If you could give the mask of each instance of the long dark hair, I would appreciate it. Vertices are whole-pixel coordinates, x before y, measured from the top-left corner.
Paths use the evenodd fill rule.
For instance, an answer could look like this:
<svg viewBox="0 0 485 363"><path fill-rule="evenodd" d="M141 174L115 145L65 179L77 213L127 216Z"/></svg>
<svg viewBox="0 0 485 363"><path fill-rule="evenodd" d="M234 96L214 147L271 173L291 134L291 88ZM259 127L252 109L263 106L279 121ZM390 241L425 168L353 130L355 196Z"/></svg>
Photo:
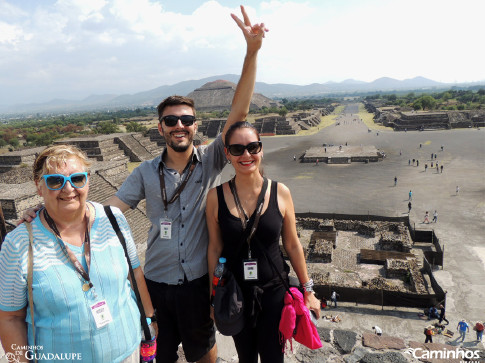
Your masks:
<svg viewBox="0 0 485 363"><path fill-rule="evenodd" d="M226 133L224 142L226 147L230 145L229 141L235 131L244 128L248 128L253 130L258 139L258 141L260 141L260 137L259 133L255 127L250 123L246 121L239 121L230 126L230 127Z"/></svg>

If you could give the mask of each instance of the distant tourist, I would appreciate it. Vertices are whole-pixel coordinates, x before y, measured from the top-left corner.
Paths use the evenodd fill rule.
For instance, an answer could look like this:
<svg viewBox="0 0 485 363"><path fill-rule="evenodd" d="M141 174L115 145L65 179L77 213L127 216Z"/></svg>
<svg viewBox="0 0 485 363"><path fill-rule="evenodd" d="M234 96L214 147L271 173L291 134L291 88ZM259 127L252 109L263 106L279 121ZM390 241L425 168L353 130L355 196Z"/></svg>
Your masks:
<svg viewBox="0 0 485 363"><path fill-rule="evenodd" d="M395 176L394 179L394 186L398 185L397 184L397 179L398 181L397 176Z"/></svg>
<svg viewBox="0 0 485 363"><path fill-rule="evenodd" d="M339 297L339 294L335 291L333 291L331 295L331 302L335 303L334 304L334 307L337 308L337 301Z"/></svg>
<svg viewBox="0 0 485 363"><path fill-rule="evenodd" d="M409 201L408 206L408 214L409 214L412 208L412 204L411 201Z"/></svg>
<svg viewBox="0 0 485 363"><path fill-rule="evenodd" d="M477 341L482 341L482 338L484 330L484 326L483 322L478 322L475 324L475 328L477 337Z"/></svg>
<svg viewBox="0 0 485 363"><path fill-rule="evenodd" d="M378 326L373 326L372 328L375 332L376 335L381 336L382 334L382 329Z"/></svg>
<svg viewBox="0 0 485 363"><path fill-rule="evenodd" d="M409 199L407 200L412 201L412 192L410 189L409 194Z"/></svg>
<svg viewBox="0 0 485 363"><path fill-rule="evenodd" d="M431 324L430 325L426 327L424 331L425 337L426 335L425 343L433 343L432 338L433 333Z"/></svg>
<svg viewBox="0 0 485 363"><path fill-rule="evenodd" d="M449 322L446 318L445 315L446 311L444 305L440 304L439 308L440 308L439 324L441 325L441 324L443 320L446 321L447 324L449 324Z"/></svg>
<svg viewBox="0 0 485 363"><path fill-rule="evenodd" d="M429 213L430 212L426 211L423 223L425 223L429 224Z"/></svg>
<svg viewBox="0 0 485 363"><path fill-rule="evenodd" d="M443 171L443 167L444 169L443 165L440 166L441 174Z"/></svg>
<svg viewBox="0 0 485 363"><path fill-rule="evenodd" d="M436 210L435 210L433 214L433 218L432 222L436 223L437 222L438 214Z"/></svg>
<svg viewBox="0 0 485 363"><path fill-rule="evenodd" d="M458 323L457 328L458 332L459 330L460 336L457 340L460 338L461 338L462 343L463 342L466 336L466 333L469 332L469 326L467 322L463 319Z"/></svg>
<svg viewBox="0 0 485 363"><path fill-rule="evenodd" d="M294 155L293 158L294 161L296 161L296 155Z"/></svg>
<svg viewBox="0 0 485 363"><path fill-rule="evenodd" d="M459 189L460 190L459 186L456 186L456 195L460 194L459 193Z"/></svg>

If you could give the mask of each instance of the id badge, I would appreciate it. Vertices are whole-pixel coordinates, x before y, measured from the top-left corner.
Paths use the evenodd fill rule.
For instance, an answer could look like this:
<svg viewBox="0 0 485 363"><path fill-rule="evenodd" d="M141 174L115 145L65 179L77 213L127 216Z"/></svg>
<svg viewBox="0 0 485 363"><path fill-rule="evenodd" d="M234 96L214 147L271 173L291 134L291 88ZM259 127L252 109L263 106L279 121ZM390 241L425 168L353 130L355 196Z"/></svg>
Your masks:
<svg viewBox="0 0 485 363"><path fill-rule="evenodd" d="M160 238L163 239L171 239L172 220L165 218L161 218L160 221Z"/></svg>
<svg viewBox="0 0 485 363"><path fill-rule="evenodd" d="M105 300L100 300L90 306L96 325L97 329L99 329L105 326L111 322L113 321L109 308Z"/></svg>
<svg viewBox="0 0 485 363"><path fill-rule="evenodd" d="M246 260L243 260L244 279L247 281L253 280L258 280L258 272L257 259L250 259Z"/></svg>

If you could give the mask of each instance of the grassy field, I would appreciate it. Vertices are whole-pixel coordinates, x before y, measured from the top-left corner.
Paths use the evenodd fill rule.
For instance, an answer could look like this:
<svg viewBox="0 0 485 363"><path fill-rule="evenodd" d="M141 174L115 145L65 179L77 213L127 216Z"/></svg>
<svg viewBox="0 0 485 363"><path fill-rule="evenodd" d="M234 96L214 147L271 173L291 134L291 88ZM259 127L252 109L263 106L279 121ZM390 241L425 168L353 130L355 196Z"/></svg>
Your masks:
<svg viewBox="0 0 485 363"><path fill-rule="evenodd" d="M367 111L362 103L360 103L359 106L359 116L363 121L368 128L372 130L387 130L392 131L393 129L389 127L386 127L375 123L374 120L374 114L367 112Z"/></svg>

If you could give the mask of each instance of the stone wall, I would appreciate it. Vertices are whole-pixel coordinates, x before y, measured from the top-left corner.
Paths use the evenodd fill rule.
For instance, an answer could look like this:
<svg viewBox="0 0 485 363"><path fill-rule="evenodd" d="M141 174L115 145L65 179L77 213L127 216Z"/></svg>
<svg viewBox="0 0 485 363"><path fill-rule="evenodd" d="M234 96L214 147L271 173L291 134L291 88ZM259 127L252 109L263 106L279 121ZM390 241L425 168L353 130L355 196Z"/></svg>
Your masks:
<svg viewBox="0 0 485 363"><path fill-rule="evenodd" d="M389 278L405 278L409 272L410 268L410 264L407 260L399 259L387 259L385 265L386 277Z"/></svg>

